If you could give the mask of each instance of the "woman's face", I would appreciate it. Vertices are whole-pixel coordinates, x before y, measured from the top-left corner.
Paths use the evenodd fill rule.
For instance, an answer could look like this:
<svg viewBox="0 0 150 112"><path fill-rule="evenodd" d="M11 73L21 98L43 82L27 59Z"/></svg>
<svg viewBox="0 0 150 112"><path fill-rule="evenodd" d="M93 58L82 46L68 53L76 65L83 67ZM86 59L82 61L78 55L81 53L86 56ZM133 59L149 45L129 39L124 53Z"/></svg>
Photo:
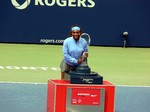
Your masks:
<svg viewBox="0 0 150 112"><path fill-rule="evenodd" d="M80 37L81 33L79 30L74 30L73 32L72 30L72 35L75 40L78 41Z"/></svg>

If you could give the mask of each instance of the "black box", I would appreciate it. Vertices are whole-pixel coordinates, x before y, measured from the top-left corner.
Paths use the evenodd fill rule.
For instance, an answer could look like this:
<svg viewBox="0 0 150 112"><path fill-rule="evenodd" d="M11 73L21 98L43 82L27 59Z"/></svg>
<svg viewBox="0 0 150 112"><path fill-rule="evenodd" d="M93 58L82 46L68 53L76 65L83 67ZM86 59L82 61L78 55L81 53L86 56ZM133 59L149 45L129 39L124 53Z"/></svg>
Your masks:
<svg viewBox="0 0 150 112"><path fill-rule="evenodd" d="M73 84L103 84L103 77L99 75L95 76L82 76L76 75L78 76L72 75L70 78L70 83Z"/></svg>

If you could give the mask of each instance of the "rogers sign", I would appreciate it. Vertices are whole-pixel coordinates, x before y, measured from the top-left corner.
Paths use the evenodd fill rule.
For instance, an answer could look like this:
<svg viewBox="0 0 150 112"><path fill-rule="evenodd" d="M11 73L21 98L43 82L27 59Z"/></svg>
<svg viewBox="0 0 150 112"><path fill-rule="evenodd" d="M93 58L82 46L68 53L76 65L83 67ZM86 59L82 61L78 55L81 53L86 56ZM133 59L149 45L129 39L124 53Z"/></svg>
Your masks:
<svg viewBox="0 0 150 112"><path fill-rule="evenodd" d="M31 5L40 6L47 6L51 7L55 5L62 7L79 7L92 8L96 5L95 4L94 0L34 0L34 4ZM11 0L12 5L16 8L20 10L26 9L31 3L31 0L24 0L24 3L19 3L19 0Z"/></svg>

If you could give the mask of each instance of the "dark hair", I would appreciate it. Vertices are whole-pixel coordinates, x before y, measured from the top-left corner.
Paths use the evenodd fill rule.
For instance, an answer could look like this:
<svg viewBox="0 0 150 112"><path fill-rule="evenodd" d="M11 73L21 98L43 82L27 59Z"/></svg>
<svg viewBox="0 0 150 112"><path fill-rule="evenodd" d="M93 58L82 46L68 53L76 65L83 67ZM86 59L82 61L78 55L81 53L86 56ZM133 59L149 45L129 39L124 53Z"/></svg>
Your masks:
<svg viewBox="0 0 150 112"><path fill-rule="evenodd" d="M76 25L71 26L70 28L69 37L73 36L72 35L72 28L76 26L80 28L81 35L83 33L82 28L78 25L74 24Z"/></svg>

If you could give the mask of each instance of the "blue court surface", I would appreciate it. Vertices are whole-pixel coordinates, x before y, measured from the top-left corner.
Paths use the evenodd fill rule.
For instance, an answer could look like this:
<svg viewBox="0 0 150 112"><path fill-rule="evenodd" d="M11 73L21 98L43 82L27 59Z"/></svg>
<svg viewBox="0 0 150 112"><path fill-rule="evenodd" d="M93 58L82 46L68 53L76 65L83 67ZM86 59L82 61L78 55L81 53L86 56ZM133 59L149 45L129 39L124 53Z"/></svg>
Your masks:
<svg viewBox="0 0 150 112"><path fill-rule="evenodd" d="M0 85L0 112L46 112L46 107L47 89L47 84L45 83L40 84L38 83L9 83L1 82ZM115 112L150 112L150 87L148 86L116 86L115 105Z"/></svg>

